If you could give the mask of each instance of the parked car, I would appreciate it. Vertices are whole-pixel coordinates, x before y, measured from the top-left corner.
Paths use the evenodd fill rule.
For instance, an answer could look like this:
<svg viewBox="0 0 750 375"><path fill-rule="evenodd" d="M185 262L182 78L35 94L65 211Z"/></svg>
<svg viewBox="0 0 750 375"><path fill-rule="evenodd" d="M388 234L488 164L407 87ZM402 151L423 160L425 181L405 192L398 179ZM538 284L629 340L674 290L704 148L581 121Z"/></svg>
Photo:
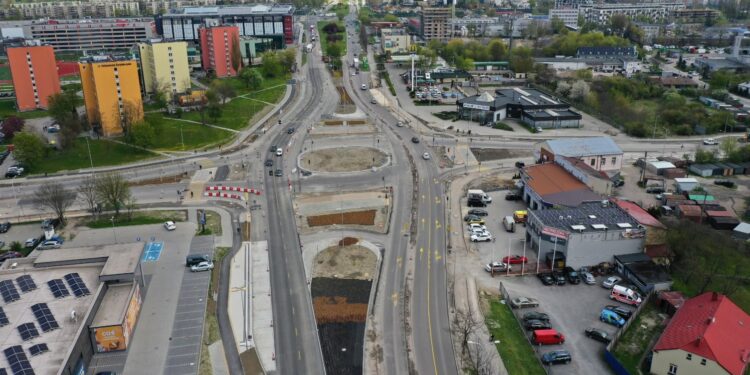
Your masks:
<svg viewBox="0 0 750 375"><path fill-rule="evenodd" d="M488 213L486 210L478 209L470 209L468 212L469 215L473 215L483 217L488 215Z"/></svg>
<svg viewBox="0 0 750 375"><path fill-rule="evenodd" d="M523 264L528 262L528 258L524 256L521 256L515 255L513 256L507 256L502 258L502 261L506 263L513 264Z"/></svg>
<svg viewBox="0 0 750 375"><path fill-rule="evenodd" d="M627 320L632 316L633 312L633 311L624 307L619 306L615 305L606 305L603 309L609 310L615 313L624 319Z"/></svg>
<svg viewBox="0 0 750 375"><path fill-rule="evenodd" d="M707 138L702 141L703 145L718 145L718 141L713 138Z"/></svg>
<svg viewBox="0 0 750 375"><path fill-rule="evenodd" d="M594 277L591 273L587 272L581 272L580 275L583 282L589 285L592 285L596 283L596 281Z"/></svg>
<svg viewBox="0 0 750 375"><path fill-rule="evenodd" d="M44 219L41 224L41 228L44 229L54 228L58 227L60 221L56 218L53 219L49 218L48 219Z"/></svg>
<svg viewBox="0 0 750 375"><path fill-rule="evenodd" d="M467 204L468 207L486 207L487 205L485 202L480 199L468 199Z"/></svg>
<svg viewBox="0 0 750 375"><path fill-rule="evenodd" d="M0 233L4 233L8 232L11 227L12 226L10 222L5 222L0 224Z"/></svg>
<svg viewBox="0 0 750 375"><path fill-rule="evenodd" d="M522 319L525 321L530 320L534 320L549 321L549 315L545 313L535 311L531 311L523 314Z"/></svg>
<svg viewBox="0 0 750 375"><path fill-rule="evenodd" d="M616 276L610 276L602 282L601 286L607 289L611 289L618 283L622 280L620 277Z"/></svg>
<svg viewBox="0 0 750 375"><path fill-rule="evenodd" d="M493 263L486 264L485 267L485 271L490 272L505 272L510 270L511 268L508 264L500 262L491 262Z"/></svg>
<svg viewBox="0 0 750 375"><path fill-rule="evenodd" d="M519 297L512 299L510 303L512 308L520 308L535 307L539 306L539 302L536 299L528 297Z"/></svg>
<svg viewBox="0 0 750 375"><path fill-rule="evenodd" d="M664 188L662 187L656 186L646 187L646 193L653 194L661 194L665 192Z"/></svg>
<svg viewBox="0 0 750 375"><path fill-rule="evenodd" d="M52 239L54 240L48 240L43 242L37 247L39 250L56 249L60 248L62 245L62 241L56 240Z"/></svg>
<svg viewBox="0 0 750 375"><path fill-rule="evenodd" d="M597 341L604 342L602 343L608 344L611 340L610 335L606 332L602 330L594 328L587 328L585 331L585 335L590 338Z"/></svg>
<svg viewBox="0 0 750 375"><path fill-rule="evenodd" d="M291 134L295 132L295 128L291 127L287 129L287 134Z"/></svg>
<svg viewBox="0 0 750 375"><path fill-rule="evenodd" d="M470 238L472 242L488 242L492 240L492 236L488 233L480 233L476 234L472 234Z"/></svg>
<svg viewBox="0 0 750 375"><path fill-rule="evenodd" d="M36 247L39 242L39 239L37 238L30 238L26 240L24 244L25 248L30 249L32 249Z"/></svg>
<svg viewBox="0 0 750 375"><path fill-rule="evenodd" d="M579 284L581 280L579 275L577 271L576 271L571 267L566 267L565 270L567 277L567 281L572 284Z"/></svg>
<svg viewBox="0 0 750 375"><path fill-rule="evenodd" d="M542 362L546 365L553 364L566 364L571 362L572 358L570 354L567 350L557 350L550 352L544 353L541 358Z"/></svg>
<svg viewBox="0 0 750 375"><path fill-rule="evenodd" d="M278 156L282 156L283 154L283 150L280 148L278 148L275 153L277 157Z"/></svg>
<svg viewBox="0 0 750 375"><path fill-rule="evenodd" d="M163 225L166 230L171 231L175 230L176 229L176 225L175 222L171 221L168 221L163 224Z"/></svg>
<svg viewBox="0 0 750 375"><path fill-rule="evenodd" d="M563 273L556 271L555 270L552 274L552 278L553 278L556 285L565 285L567 281L565 276Z"/></svg>
<svg viewBox="0 0 750 375"><path fill-rule="evenodd" d="M734 181L728 180L719 179L714 181L714 184L730 188L733 188L735 185Z"/></svg>
<svg viewBox="0 0 750 375"><path fill-rule="evenodd" d="M625 324L625 320L617 314L607 309L603 309L600 314L600 320L603 322L614 325L619 328Z"/></svg>
<svg viewBox="0 0 750 375"><path fill-rule="evenodd" d="M197 272L208 271L214 268L213 262L209 261L204 261L190 267L192 273L193 272Z"/></svg>
<svg viewBox="0 0 750 375"><path fill-rule="evenodd" d="M464 216L464 221L467 222L474 220L482 220L482 218L476 215L470 214L466 214L468 215Z"/></svg>
<svg viewBox="0 0 750 375"><path fill-rule="evenodd" d="M11 259L23 257L23 254L13 251L8 251L1 254L0 255L0 262L2 262L8 259Z"/></svg>
<svg viewBox="0 0 750 375"><path fill-rule="evenodd" d="M521 194L514 192L510 192L505 195L505 200L510 201L517 201L522 199L522 198Z"/></svg>
<svg viewBox="0 0 750 375"><path fill-rule="evenodd" d="M484 225L485 223L484 219L483 219L479 217L472 217L466 222L469 224L477 224Z"/></svg>
<svg viewBox="0 0 750 375"><path fill-rule="evenodd" d="M528 330L548 329L551 328L549 321L535 320L531 319L533 320L528 320L524 322L524 327Z"/></svg>
<svg viewBox="0 0 750 375"><path fill-rule="evenodd" d="M537 276L545 286L546 284L547 286L552 285L555 283L553 278L552 278L551 274L547 273L538 273Z"/></svg>

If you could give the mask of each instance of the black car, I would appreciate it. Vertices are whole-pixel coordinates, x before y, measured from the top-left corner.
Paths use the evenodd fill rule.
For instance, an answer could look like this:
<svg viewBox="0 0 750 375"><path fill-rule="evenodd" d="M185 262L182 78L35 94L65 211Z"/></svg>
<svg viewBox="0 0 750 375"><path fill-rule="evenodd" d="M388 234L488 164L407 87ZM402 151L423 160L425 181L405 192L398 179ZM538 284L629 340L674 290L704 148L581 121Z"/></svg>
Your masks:
<svg viewBox="0 0 750 375"><path fill-rule="evenodd" d="M524 322L524 327L525 325L526 330L530 330L547 329L551 328L549 321L545 321L532 319L533 320L528 320Z"/></svg>
<svg viewBox="0 0 750 375"><path fill-rule="evenodd" d="M587 328L585 331L585 335L590 338L594 340L602 342L606 344L608 344L611 340L610 336L607 332L594 328Z"/></svg>
<svg viewBox="0 0 750 375"><path fill-rule="evenodd" d="M556 271L554 272L553 272L552 276L554 280L556 285L565 285L566 283L566 278L564 274L560 272Z"/></svg>
<svg viewBox="0 0 750 375"><path fill-rule="evenodd" d="M519 194L514 192L510 192L505 195L505 200L512 201L517 201L522 199L522 196Z"/></svg>
<svg viewBox="0 0 750 375"><path fill-rule="evenodd" d="M615 180L613 184L615 188L616 187L620 187L624 185L625 183L626 182L622 179L617 179L619 180Z"/></svg>
<svg viewBox="0 0 750 375"><path fill-rule="evenodd" d="M5 222L0 224L0 233L7 233L11 226L11 223L9 222Z"/></svg>
<svg viewBox="0 0 750 375"><path fill-rule="evenodd" d="M566 272L568 282L572 284L579 284L581 280L580 277L579 273L576 271L571 267L566 267L565 270L565 274Z"/></svg>
<svg viewBox="0 0 750 375"><path fill-rule="evenodd" d="M536 275L541 281L544 285L553 285L555 282L551 275L548 273L540 273Z"/></svg>
<svg viewBox="0 0 750 375"><path fill-rule="evenodd" d="M469 216L470 215L481 216L487 216L488 214L488 212L484 210L480 209L472 209L468 211Z"/></svg>
<svg viewBox="0 0 750 375"><path fill-rule="evenodd" d="M290 134L291 134L295 132L295 128L291 127L287 129L287 133Z"/></svg>
<svg viewBox="0 0 750 375"><path fill-rule="evenodd" d="M469 199L467 202L467 206L470 207L486 207L486 203L485 203L480 199Z"/></svg>
<svg viewBox="0 0 750 375"><path fill-rule="evenodd" d="M416 144L420 143L420 141L418 137L412 137L411 140L411 142Z"/></svg>
<svg viewBox="0 0 750 375"><path fill-rule="evenodd" d="M272 145L271 147L270 145L270 152L274 153L275 151L276 153L277 147L276 145Z"/></svg>
<svg viewBox="0 0 750 375"><path fill-rule="evenodd" d="M727 180L715 180L714 183L716 185L724 186L725 187L732 188L736 185L735 184L733 181Z"/></svg>
<svg viewBox="0 0 750 375"><path fill-rule="evenodd" d="M647 187L646 189L646 193L655 194L661 194L665 192L665 189L661 187L655 186L651 186L653 187Z"/></svg>
<svg viewBox="0 0 750 375"><path fill-rule="evenodd" d="M467 222L474 220L482 220L482 218L476 215L469 214L464 217L464 221Z"/></svg>
<svg viewBox="0 0 750 375"><path fill-rule="evenodd" d="M19 258L24 256L20 253L15 251L7 251L1 254L0 255L0 262L4 261L8 259Z"/></svg>
<svg viewBox="0 0 750 375"><path fill-rule="evenodd" d="M614 305L606 305L603 309L609 310L615 313L624 319L627 320L631 317L633 313L632 310L620 306Z"/></svg>
<svg viewBox="0 0 750 375"><path fill-rule="evenodd" d="M283 171L280 169L276 169L275 171L275 175L276 177L280 177L283 176Z"/></svg>
<svg viewBox="0 0 750 375"><path fill-rule="evenodd" d="M272 167L273 165L273 160L271 159L267 159L264 164L267 167Z"/></svg>
<svg viewBox="0 0 750 375"><path fill-rule="evenodd" d="M524 314L522 318L525 321L532 320L549 321L549 315L545 313L535 311L531 311Z"/></svg>
<svg viewBox="0 0 750 375"><path fill-rule="evenodd" d="M542 362L546 365L553 364L563 364L571 362L572 358L569 352L565 350L551 351L553 352L544 353L541 358Z"/></svg>
<svg viewBox="0 0 750 375"><path fill-rule="evenodd" d="M19 174L15 169L10 169L12 170L8 170L5 174L5 178L12 178L20 176L20 172Z"/></svg>
<svg viewBox="0 0 750 375"><path fill-rule="evenodd" d="M515 162L516 169L517 168L521 168L525 167L525 163L520 161L519 161Z"/></svg>

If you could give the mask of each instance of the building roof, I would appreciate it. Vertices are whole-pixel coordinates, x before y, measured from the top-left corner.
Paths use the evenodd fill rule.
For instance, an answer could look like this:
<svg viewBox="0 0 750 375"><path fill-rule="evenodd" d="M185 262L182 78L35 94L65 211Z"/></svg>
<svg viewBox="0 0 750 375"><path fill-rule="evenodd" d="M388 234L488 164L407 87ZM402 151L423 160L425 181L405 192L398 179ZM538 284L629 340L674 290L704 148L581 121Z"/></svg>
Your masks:
<svg viewBox="0 0 750 375"><path fill-rule="evenodd" d="M599 46L595 47L579 47L577 51L577 57L586 57L590 56L595 57L637 57L637 51L635 46L623 47L614 47Z"/></svg>
<svg viewBox="0 0 750 375"><path fill-rule="evenodd" d="M569 108L568 104L551 95L545 93L539 90L531 88L523 88L515 87L513 88L505 88L495 90L494 100L488 104L486 95L476 95L460 99L456 102L461 106L465 103L470 104L489 105L495 109L504 108L511 104L520 106L526 108Z"/></svg>
<svg viewBox="0 0 750 375"><path fill-rule="evenodd" d="M621 208L627 212L631 216L640 224L646 226L659 228L666 229L665 225L651 215L645 210L634 202L614 198L610 199Z"/></svg>
<svg viewBox="0 0 750 375"><path fill-rule="evenodd" d="M586 138L566 138L549 140L545 142L549 150L556 155L560 155L574 157L590 156L609 155L620 155L624 153L615 142L609 137L590 137Z"/></svg>
<svg viewBox="0 0 750 375"><path fill-rule="evenodd" d="M683 178L674 178L675 182L680 183L698 183L698 180L694 178L690 177L687 177Z"/></svg>
<svg viewBox="0 0 750 375"><path fill-rule="evenodd" d="M744 312L726 296L713 292L707 292L687 300L679 310L674 315L654 347L654 351L671 350L677 349L696 354L716 362L731 374L741 375L745 368L750 357L750 316Z"/></svg>
<svg viewBox="0 0 750 375"><path fill-rule="evenodd" d="M563 160L567 161L567 164L579 171L587 174L591 176L596 178L605 179L609 180L611 178L606 171L600 171L594 168L588 163L580 159L573 157L564 156L555 159L555 163L561 164L565 168Z"/></svg>
<svg viewBox="0 0 750 375"><path fill-rule="evenodd" d="M674 256L672 252L669 248L667 244L651 244L645 246L645 254L652 258L662 258Z"/></svg>
<svg viewBox="0 0 750 375"><path fill-rule="evenodd" d="M531 189L537 194L547 203L566 206L576 206L586 201L598 201L603 198L592 191L582 182L577 179L563 168L557 164L551 163L545 163L530 166L523 168L527 177L526 182Z"/></svg>
<svg viewBox="0 0 750 375"><path fill-rule="evenodd" d="M171 9L169 13L161 15L166 18L179 17L208 16L223 16L246 15L281 14L293 14L294 6L286 4L243 4L245 5L227 6L215 6L193 7L187 7L180 9Z"/></svg>
<svg viewBox="0 0 750 375"><path fill-rule="evenodd" d="M582 116L578 113L569 109L546 109L544 110L528 111L524 110L523 115L536 121L542 121L557 118L566 120L573 119L582 119Z"/></svg>
<svg viewBox="0 0 750 375"><path fill-rule="evenodd" d="M120 284L110 285L102 299L101 304L92 321L89 327L104 327L121 324L123 322L130 300L131 293L135 286L132 282L125 284Z"/></svg>
<svg viewBox="0 0 750 375"><path fill-rule="evenodd" d="M591 232L604 230L604 228L595 225L604 225L607 230L624 230L628 229L637 230L638 223L625 211L613 204L602 204L602 202L587 202L573 208L555 209L535 210L529 211L531 215L535 216L541 221L543 225L561 229L570 232L576 231L585 232ZM572 226L581 226L574 228Z"/></svg>
<svg viewBox="0 0 750 375"><path fill-rule="evenodd" d="M673 164L669 162L665 161L650 161L649 164L655 168L658 169L666 169L675 168L677 167Z"/></svg>
<svg viewBox="0 0 750 375"><path fill-rule="evenodd" d="M651 258L647 255L643 253L630 253L632 254L615 255L614 258L618 261L624 265L627 265L633 263L646 261L651 263Z"/></svg>
<svg viewBox="0 0 750 375"><path fill-rule="evenodd" d="M735 232L746 234L750 234L750 223L742 222L736 226L733 230Z"/></svg>
<svg viewBox="0 0 750 375"><path fill-rule="evenodd" d="M699 206L695 205L690 205L681 204L677 206L683 216L701 216L701 209Z"/></svg>

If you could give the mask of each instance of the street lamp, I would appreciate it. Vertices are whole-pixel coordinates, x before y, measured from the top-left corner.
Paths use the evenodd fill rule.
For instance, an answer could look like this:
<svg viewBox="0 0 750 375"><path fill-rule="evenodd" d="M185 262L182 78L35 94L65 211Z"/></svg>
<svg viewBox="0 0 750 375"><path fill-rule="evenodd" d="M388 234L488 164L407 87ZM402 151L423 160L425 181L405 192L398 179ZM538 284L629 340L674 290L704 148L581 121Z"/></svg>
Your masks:
<svg viewBox="0 0 750 375"><path fill-rule="evenodd" d="M112 224L113 234L114 239L114 243L117 243L116 233L115 226L115 218L113 215L110 220L111 220Z"/></svg>

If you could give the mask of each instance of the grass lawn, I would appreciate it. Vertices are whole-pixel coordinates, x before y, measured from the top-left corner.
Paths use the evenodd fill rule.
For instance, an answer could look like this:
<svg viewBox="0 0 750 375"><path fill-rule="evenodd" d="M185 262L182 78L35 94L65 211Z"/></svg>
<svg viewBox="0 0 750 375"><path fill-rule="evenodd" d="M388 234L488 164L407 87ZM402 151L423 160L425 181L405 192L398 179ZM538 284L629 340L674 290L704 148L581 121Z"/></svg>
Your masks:
<svg viewBox="0 0 750 375"><path fill-rule="evenodd" d="M161 113L151 113L146 115L146 120L155 127L156 136L155 144L150 147L157 150L168 150L172 151L197 149L224 143L231 139L233 133L223 130L209 127L198 124L179 121L165 116ZM184 139L184 146L182 143Z"/></svg>
<svg viewBox="0 0 750 375"><path fill-rule="evenodd" d="M11 99L4 99L0 100L0 118L4 118L13 115L25 119L37 118L49 116L48 112L44 110L39 110L23 112L18 112L15 107L15 98Z"/></svg>
<svg viewBox="0 0 750 375"><path fill-rule="evenodd" d="M162 211L134 212L132 216L131 220L127 220L127 214L121 209L121 214L114 222L114 227L152 224L160 224L172 220L170 221L180 222L185 221L186 211ZM110 215L104 215L98 219L90 220L83 225L93 229L109 228L113 226Z"/></svg>
<svg viewBox="0 0 750 375"><path fill-rule="evenodd" d="M10 70L9 65L0 65L0 80L10 80L12 79Z"/></svg>
<svg viewBox="0 0 750 375"><path fill-rule="evenodd" d="M30 172L34 173L50 173L62 170L74 170L84 168L90 168L91 165L85 139L79 137L69 149L63 151L55 150L50 150L48 154L39 165L35 165ZM89 143L94 167L116 165L124 164L155 157L155 154L128 146L102 139L98 140L90 139Z"/></svg>
<svg viewBox="0 0 750 375"><path fill-rule="evenodd" d="M489 305L489 310L485 315L486 319L486 323L490 332L501 342L496 346L501 357L509 374L546 374L524 333L516 321L509 306L500 302L497 297L488 297L484 299Z"/></svg>
<svg viewBox="0 0 750 375"><path fill-rule="evenodd" d="M317 29L320 42L321 46L321 50L324 55L328 54L327 53L327 46L328 42L326 36L327 34L323 31L323 27L332 22L334 22L338 25L338 29L342 31L336 34L341 37L340 41L342 48L342 56L346 56L347 42L347 34L345 26L342 21L319 21L317 24Z"/></svg>
<svg viewBox="0 0 750 375"><path fill-rule="evenodd" d="M649 348L649 343L660 334L664 327L662 324L663 320L654 304L650 303L643 308L643 309L634 322L628 328L628 329L621 337L613 351L614 355L631 374L639 374L638 367L638 363L646 350Z"/></svg>

